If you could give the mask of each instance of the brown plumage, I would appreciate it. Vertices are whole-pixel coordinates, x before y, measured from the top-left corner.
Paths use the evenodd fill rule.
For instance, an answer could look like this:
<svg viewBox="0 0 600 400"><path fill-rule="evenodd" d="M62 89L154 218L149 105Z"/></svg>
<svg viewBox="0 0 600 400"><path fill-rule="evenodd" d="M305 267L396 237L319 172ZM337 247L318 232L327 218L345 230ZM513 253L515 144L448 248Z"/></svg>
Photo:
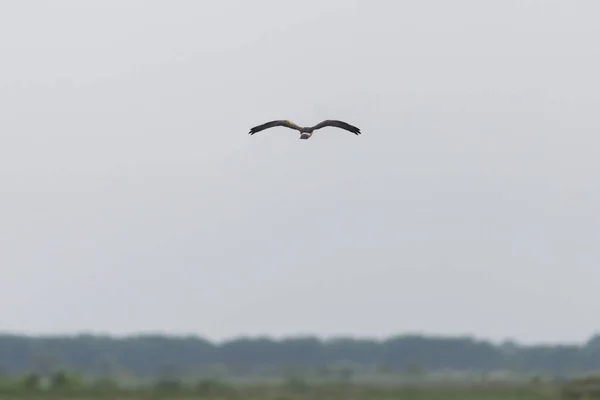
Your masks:
<svg viewBox="0 0 600 400"><path fill-rule="evenodd" d="M343 129L353 133L357 135L361 134L360 129L343 121L335 120L325 120L316 125L309 127L301 127L288 120L274 120L251 128L249 134L252 135L263 130L274 127L281 126L296 130L300 132L300 139L309 139L315 130L327 127L335 127Z"/></svg>

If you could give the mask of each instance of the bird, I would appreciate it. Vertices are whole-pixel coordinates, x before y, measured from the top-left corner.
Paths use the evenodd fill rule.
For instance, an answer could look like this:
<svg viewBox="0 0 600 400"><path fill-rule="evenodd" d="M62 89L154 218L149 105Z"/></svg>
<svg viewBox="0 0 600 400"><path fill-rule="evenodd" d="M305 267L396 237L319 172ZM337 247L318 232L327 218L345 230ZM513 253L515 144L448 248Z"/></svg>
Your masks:
<svg viewBox="0 0 600 400"><path fill-rule="evenodd" d="M297 125L289 120L273 120L251 128L248 134L252 135L263 130L274 127L281 126L296 130L300 132L300 139L308 139L313 136L314 131L326 127L335 127L343 129L353 133L357 135L361 134L360 129L343 121L337 120L325 120L313 126L307 127L301 127Z"/></svg>

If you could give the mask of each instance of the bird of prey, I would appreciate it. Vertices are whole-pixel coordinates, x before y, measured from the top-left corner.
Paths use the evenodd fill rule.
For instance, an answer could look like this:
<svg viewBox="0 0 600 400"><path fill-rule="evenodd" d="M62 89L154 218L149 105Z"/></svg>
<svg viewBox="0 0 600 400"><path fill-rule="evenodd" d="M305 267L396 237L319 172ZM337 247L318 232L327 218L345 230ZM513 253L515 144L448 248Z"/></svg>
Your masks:
<svg viewBox="0 0 600 400"><path fill-rule="evenodd" d="M249 134L252 135L263 130L274 127L281 126L294 129L300 132L300 139L308 139L312 136L314 131L326 127L335 127L343 129L353 133L357 135L361 134L360 129L343 121L335 120L325 120L313 126L307 127L301 127L288 120L274 120L251 128Z"/></svg>

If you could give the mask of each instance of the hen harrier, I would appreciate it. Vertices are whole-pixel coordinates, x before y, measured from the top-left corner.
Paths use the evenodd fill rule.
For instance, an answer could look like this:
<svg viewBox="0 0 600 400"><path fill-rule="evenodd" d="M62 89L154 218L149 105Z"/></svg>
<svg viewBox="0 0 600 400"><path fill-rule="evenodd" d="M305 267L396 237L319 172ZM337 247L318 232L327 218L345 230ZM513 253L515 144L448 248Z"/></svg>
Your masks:
<svg viewBox="0 0 600 400"><path fill-rule="evenodd" d="M329 126L344 129L357 135L361 134L360 129L343 121L335 120L325 120L316 125L309 127L301 127L288 120L274 120L251 128L249 134L252 135L266 129L278 126L282 126L300 131L300 139L308 139L312 136L314 131Z"/></svg>

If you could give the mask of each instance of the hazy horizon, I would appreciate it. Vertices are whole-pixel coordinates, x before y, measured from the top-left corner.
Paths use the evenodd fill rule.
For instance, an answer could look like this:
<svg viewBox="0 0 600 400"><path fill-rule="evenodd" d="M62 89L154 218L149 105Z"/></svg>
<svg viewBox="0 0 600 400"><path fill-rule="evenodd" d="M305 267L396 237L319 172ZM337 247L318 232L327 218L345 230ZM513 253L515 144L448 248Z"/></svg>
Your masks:
<svg viewBox="0 0 600 400"><path fill-rule="evenodd" d="M599 2L491 0L425 1L310 0L294 2L228 0L200 2L58 0L51 3L5 3L0 14L0 141L0 290L1 332L109 332L116 335L153 331L197 335L216 340L246 335L299 335L381 337L407 332L472 336L497 341L513 339L521 343L582 343L600 330L592 315L600 312L600 296L597 292L600 226L600 119ZM248 136L249 127L274 119L289 119L303 126L328 118L344 120L361 128L360 137L334 128L323 129L304 142L291 130L276 128Z"/></svg>
<svg viewBox="0 0 600 400"><path fill-rule="evenodd" d="M509 337L498 339L484 337L469 333L439 334L432 332L399 332L378 336L356 335L346 333L326 335L312 334L308 332L283 334L276 335L259 333L253 334L236 334L228 337L212 338L197 332L173 332L154 330L135 331L120 333L112 333L108 331L84 331L50 332L43 333L37 332L0 331L0 335L17 336L32 338L53 338L57 337L68 338L74 338L80 336L108 337L114 339L122 339L149 336L161 336L173 338L193 338L208 341L217 345L240 339L268 339L276 341L298 338L314 338L324 341L339 339L368 340L379 342L394 338L410 336L419 336L429 339L441 339L468 338L479 341L488 342L494 345L500 345L506 342L511 342L523 346L555 346L572 345L583 346L591 339L600 333L594 333L582 340L577 341L522 341Z"/></svg>

